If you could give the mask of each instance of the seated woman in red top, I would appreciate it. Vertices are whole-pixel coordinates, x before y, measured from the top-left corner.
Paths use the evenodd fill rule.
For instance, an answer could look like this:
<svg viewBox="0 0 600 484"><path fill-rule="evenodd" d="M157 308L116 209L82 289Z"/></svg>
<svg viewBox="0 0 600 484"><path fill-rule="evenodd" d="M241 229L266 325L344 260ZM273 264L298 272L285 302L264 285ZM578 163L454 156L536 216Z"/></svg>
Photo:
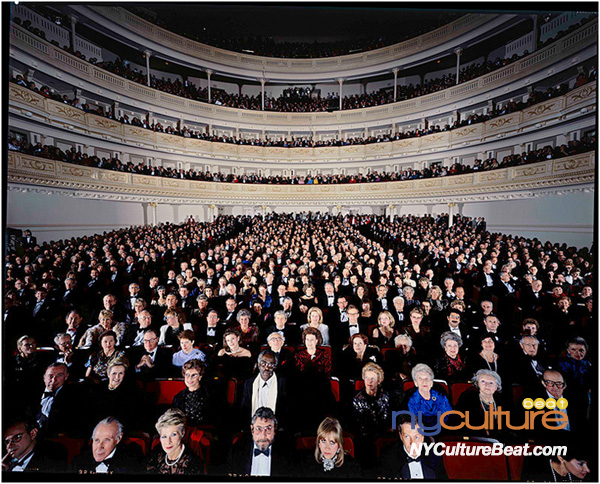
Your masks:
<svg viewBox="0 0 600 484"><path fill-rule="evenodd" d="M299 430L309 428L314 428L333 410L335 403L331 390L330 376L331 370L331 361L330 356L326 349L318 346L323 342L319 329L308 327L302 332L302 337L305 347L295 353L295 371L291 378L292 382L289 386L293 391L290 400L295 408L292 409L297 417L290 423L294 428L292 430Z"/></svg>
<svg viewBox="0 0 600 484"><path fill-rule="evenodd" d="M317 329L309 326L303 330L302 337L305 348L298 351L295 355L295 359L297 370L302 373L307 372L311 372L322 373L329 377L331 370L331 361L329 353L324 349L320 347L323 342L321 332Z"/></svg>

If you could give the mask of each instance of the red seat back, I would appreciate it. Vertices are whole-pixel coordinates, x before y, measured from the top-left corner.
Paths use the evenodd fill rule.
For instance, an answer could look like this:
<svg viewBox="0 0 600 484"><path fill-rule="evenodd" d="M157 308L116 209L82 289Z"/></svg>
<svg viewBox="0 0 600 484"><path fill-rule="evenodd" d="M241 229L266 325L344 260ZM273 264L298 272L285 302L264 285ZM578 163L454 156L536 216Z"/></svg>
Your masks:
<svg viewBox="0 0 600 484"><path fill-rule="evenodd" d="M451 386L452 407L455 408L462 393L474 387L472 383L453 383Z"/></svg>
<svg viewBox="0 0 600 484"><path fill-rule="evenodd" d="M486 443L470 442L446 442L446 446L445 453L443 458L444 464L449 480L502 481L509 481L509 472L506 457L503 455L496 456L490 455L484 457L479 449L479 455L475 455L476 449L471 448L484 446L491 447L491 445ZM459 445L466 446L465 455L448 455L459 450L451 448ZM474 455L466 455L472 451Z"/></svg>
<svg viewBox="0 0 600 484"><path fill-rule="evenodd" d="M226 395L226 399L227 403L231 408L235 405L237 398L237 380L235 379L231 379L227 381Z"/></svg>
<svg viewBox="0 0 600 484"><path fill-rule="evenodd" d="M146 386L146 392L153 393L156 397L156 405L171 405L175 396L180 392L186 388L183 380L170 380L159 380L148 382Z"/></svg>
<svg viewBox="0 0 600 484"><path fill-rule="evenodd" d="M332 379L330 380L331 384L331 391L337 403L340 401L340 385L338 380L336 379Z"/></svg>
<svg viewBox="0 0 600 484"><path fill-rule="evenodd" d="M355 383L355 391L358 392L364 389L365 385L363 380L357 380Z"/></svg>

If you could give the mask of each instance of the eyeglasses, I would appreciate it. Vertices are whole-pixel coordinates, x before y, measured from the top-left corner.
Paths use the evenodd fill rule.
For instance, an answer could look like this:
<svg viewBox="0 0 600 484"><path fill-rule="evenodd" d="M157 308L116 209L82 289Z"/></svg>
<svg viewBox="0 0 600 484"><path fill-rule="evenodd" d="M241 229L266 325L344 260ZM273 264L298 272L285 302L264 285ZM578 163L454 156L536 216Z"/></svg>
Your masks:
<svg viewBox="0 0 600 484"><path fill-rule="evenodd" d="M143 341L144 343L148 343L156 341L159 338L153 338L151 339L144 339Z"/></svg>
<svg viewBox="0 0 600 484"><path fill-rule="evenodd" d="M564 382L560 382L549 380L543 380L543 381L546 386L555 387L559 389L561 389L565 387L565 383Z"/></svg>
<svg viewBox="0 0 600 484"><path fill-rule="evenodd" d="M348 316L359 316L359 313L357 312L350 312L346 314L348 314Z"/></svg>
<svg viewBox="0 0 600 484"><path fill-rule="evenodd" d="M24 435L24 433L20 433L11 437L4 439L4 444L7 446L11 444L12 443L17 443L21 441Z"/></svg>
<svg viewBox="0 0 600 484"><path fill-rule="evenodd" d="M274 428L274 427L270 425L265 427L258 426L254 426L253 428L253 432L258 433L263 433L261 432L269 433L273 432Z"/></svg>
<svg viewBox="0 0 600 484"><path fill-rule="evenodd" d="M259 362L259 365L264 368L271 369L275 368L275 364L274 363L266 362L264 360Z"/></svg>

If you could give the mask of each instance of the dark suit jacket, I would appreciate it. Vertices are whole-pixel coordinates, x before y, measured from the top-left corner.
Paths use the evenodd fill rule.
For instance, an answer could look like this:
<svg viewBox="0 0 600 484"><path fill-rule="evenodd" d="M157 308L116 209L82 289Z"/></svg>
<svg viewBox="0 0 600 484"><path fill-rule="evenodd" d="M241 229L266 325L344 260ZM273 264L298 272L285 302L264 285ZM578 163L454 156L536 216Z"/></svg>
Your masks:
<svg viewBox="0 0 600 484"><path fill-rule="evenodd" d="M284 428L286 419L287 403L286 378L276 374L278 390L275 412L278 422L279 428ZM253 394L252 396L252 390L253 384L257 376L247 379L244 383L242 400L241 401L241 409L244 428L247 428L250 424Z"/></svg>
<svg viewBox="0 0 600 484"><path fill-rule="evenodd" d="M139 474L145 471L141 464L143 457L141 450L136 444L125 445L121 443L117 446L114 455L108 465L108 474ZM71 467L72 472L83 474L95 474L95 470L98 463L94 460L91 447L90 447L74 458Z"/></svg>
<svg viewBox="0 0 600 484"><path fill-rule="evenodd" d="M226 474L233 474L239 476L249 476L251 471L253 455L253 440L246 438L233 445L229 455L227 466L224 470ZM274 442L271 447L271 477L290 477L293 471L289 464L287 456L281 451L277 435Z"/></svg>
<svg viewBox="0 0 600 484"><path fill-rule="evenodd" d="M77 415L81 408L85 408L86 402L82 401L82 394L75 385L69 384L64 384L55 396L48 416L45 420L40 433L44 436L54 436L60 433L70 433L77 434L82 430L78 425ZM37 395L36 401L33 402L33 408L36 409L34 415L39 416L41 413L41 403L42 395Z"/></svg>
<svg viewBox="0 0 600 484"><path fill-rule="evenodd" d="M377 477L410 479L410 472L407 460L408 457L401 443L397 442L382 453L380 463L376 470ZM424 480L439 480L443 481L448 480L444 467L442 458L431 453L428 457L422 454L421 463L423 471Z"/></svg>
<svg viewBox="0 0 600 484"><path fill-rule="evenodd" d="M154 380L158 378L166 378L171 377L173 373L172 360L173 353L168 349L158 345L152 369L144 366L138 371L134 368L136 377L141 380L145 381ZM131 362L134 367L139 363L142 357L146 352L143 346L139 347L131 348Z"/></svg>
<svg viewBox="0 0 600 484"><path fill-rule="evenodd" d="M24 471L27 473L43 473L64 472L67 470L66 465L67 458L66 451L61 445L50 442L37 442L34 449L34 453L32 457Z"/></svg>

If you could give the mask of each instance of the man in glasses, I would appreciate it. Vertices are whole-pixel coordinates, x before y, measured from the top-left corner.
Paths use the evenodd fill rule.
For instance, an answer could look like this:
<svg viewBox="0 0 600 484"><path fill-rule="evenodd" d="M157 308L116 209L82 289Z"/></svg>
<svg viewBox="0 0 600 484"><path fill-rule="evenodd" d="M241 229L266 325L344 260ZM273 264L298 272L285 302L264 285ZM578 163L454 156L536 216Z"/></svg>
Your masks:
<svg viewBox="0 0 600 484"><path fill-rule="evenodd" d="M563 431L572 431L579 426L581 418L578 419L574 408L577 407L576 402L573 402L569 395L564 393L567 387L564 377L560 371L552 369L547 369L543 374L541 380L542 388L538 388L538 392L534 397L546 399L552 398L557 401L562 398L566 398L568 403L568 408L564 409L556 408L567 415L569 422ZM543 427L538 429L536 425L536 430L540 432L547 431ZM554 423L557 426L561 423ZM551 422L549 425L554 425ZM579 417L586 417L584 415Z"/></svg>
<svg viewBox="0 0 600 484"><path fill-rule="evenodd" d="M1 462L2 471L15 472L57 472L66 471L63 466L66 461L66 455L60 455L58 448L54 448L49 444L39 444L37 440L39 429L36 423L33 419L16 417L9 420L5 425L5 429L3 435L6 453Z"/></svg>
<svg viewBox="0 0 600 484"><path fill-rule="evenodd" d="M143 332L143 348L136 347L132 348L131 361L138 362L135 366L136 375L139 380L144 381L154 380L158 378L166 378L172 375L173 371L172 362L172 352L158 344L159 339L156 330L149 328Z"/></svg>
<svg viewBox="0 0 600 484"><path fill-rule="evenodd" d="M243 418L246 424L259 408L266 407L272 410L277 415L281 427L285 419L284 412L286 407L285 403L286 397L286 378L276 375L277 361L275 355L270 349L265 349L259 355L257 359L259 373L255 378L251 378L246 381L244 385L244 391L241 405Z"/></svg>
<svg viewBox="0 0 600 484"><path fill-rule="evenodd" d="M265 476L269 477L288 476L290 471L289 465L278 443L274 443L278 426L278 420L273 410L267 407L259 407L252 416L250 427L251 438L243 439L233 446L228 461L226 473L232 476Z"/></svg>

